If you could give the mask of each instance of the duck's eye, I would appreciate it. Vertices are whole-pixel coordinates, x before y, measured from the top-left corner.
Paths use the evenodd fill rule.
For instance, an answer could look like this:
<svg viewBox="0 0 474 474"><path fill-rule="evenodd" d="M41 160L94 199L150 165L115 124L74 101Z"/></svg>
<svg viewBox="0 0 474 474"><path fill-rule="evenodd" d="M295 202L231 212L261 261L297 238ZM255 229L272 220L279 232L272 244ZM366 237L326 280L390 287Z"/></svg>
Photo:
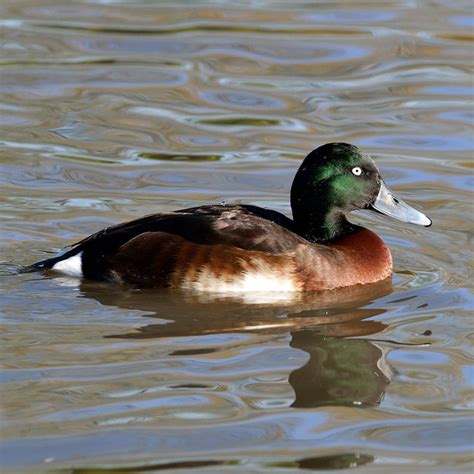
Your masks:
<svg viewBox="0 0 474 474"><path fill-rule="evenodd" d="M359 167L356 167L352 168L351 172L356 176L361 176L362 172L362 169Z"/></svg>

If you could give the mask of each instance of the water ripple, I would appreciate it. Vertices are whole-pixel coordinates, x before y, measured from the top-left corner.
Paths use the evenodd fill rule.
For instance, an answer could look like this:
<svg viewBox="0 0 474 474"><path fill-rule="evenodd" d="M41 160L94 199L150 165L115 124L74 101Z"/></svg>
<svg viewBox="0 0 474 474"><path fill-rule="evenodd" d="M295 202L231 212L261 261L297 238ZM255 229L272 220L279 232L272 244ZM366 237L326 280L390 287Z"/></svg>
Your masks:
<svg viewBox="0 0 474 474"><path fill-rule="evenodd" d="M0 85L2 256L0 267L4 371L2 375L4 463L11 472L61 470L79 473L173 469L233 472L348 468L443 472L464 468L470 457L469 395L472 385L469 315L473 308L471 259L472 166L472 15L467 2L320 2L265 0L257 2L163 2L104 0L55 3L27 0L0 5L3 33ZM394 257L393 287L361 289L358 294L306 295L302 301L280 302L125 289L106 284L16 274L12 271L108 225L146 214L206 203L237 202L258 204L290 214L288 195L292 178L303 156L319 144L337 140L356 143L373 155L389 187L434 219L431 229L421 229L359 211L350 219L375 230L388 242Z"/></svg>

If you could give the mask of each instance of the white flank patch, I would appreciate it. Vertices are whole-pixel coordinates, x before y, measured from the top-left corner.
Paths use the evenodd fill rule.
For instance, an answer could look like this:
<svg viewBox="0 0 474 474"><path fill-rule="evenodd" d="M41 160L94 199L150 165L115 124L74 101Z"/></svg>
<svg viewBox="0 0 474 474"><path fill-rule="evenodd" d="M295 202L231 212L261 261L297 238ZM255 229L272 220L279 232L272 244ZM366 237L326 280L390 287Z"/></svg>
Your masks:
<svg viewBox="0 0 474 474"><path fill-rule="evenodd" d="M236 276L230 280L226 280L218 276L206 269L203 269L196 280L191 282L183 282L181 288L207 292L228 293L239 293L270 292L274 293L276 292L283 293L299 291L293 279L286 274L279 272L272 271L268 272L262 271L254 272L256 271L246 272Z"/></svg>
<svg viewBox="0 0 474 474"><path fill-rule="evenodd" d="M242 288L237 291L250 292L254 291L261 292L292 292L297 291L294 284L293 279L280 275L249 272L244 274L244 277L240 284Z"/></svg>
<svg viewBox="0 0 474 474"><path fill-rule="evenodd" d="M57 271L69 276L79 277L83 277L82 268L82 252L79 253L67 259L60 261L53 266L51 270Z"/></svg>

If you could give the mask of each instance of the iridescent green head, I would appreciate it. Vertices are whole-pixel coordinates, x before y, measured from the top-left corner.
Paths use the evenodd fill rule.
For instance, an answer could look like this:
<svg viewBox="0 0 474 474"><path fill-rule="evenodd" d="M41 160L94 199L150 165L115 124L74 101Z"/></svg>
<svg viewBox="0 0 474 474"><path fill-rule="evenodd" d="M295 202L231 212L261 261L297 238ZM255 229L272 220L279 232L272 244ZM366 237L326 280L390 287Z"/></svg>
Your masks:
<svg viewBox="0 0 474 474"><path fill-rule="evenodd" d="M346 214L357 209L371 209L403 221L426 226L431 225L431 221L425 216L395 197L386 187L377 168L369 155L361 152L356 146L344 143L329 143L314 150L305 158L296 175L291 190L291 202L295 224L300 232L308 239L317 242L334 240L356 228L346 220Z"/></svg>

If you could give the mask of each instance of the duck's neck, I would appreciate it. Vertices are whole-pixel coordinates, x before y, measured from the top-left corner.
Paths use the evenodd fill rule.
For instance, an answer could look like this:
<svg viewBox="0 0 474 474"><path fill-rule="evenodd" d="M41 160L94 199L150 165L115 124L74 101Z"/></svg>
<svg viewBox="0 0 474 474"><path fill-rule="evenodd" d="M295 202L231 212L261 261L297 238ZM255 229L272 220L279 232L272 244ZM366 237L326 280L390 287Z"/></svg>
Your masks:
<svg viewBox="0 0 474 474"><path fill-rule="evenodd" d="M310 241L317 243L323 243L335 241L341 237L355 232L359 227L350 223L346 218L345 214L339 210L334 209L328 210L314 209L305 209L303 213L293 210L293 214L295 226L298 233Z"/></svg>

